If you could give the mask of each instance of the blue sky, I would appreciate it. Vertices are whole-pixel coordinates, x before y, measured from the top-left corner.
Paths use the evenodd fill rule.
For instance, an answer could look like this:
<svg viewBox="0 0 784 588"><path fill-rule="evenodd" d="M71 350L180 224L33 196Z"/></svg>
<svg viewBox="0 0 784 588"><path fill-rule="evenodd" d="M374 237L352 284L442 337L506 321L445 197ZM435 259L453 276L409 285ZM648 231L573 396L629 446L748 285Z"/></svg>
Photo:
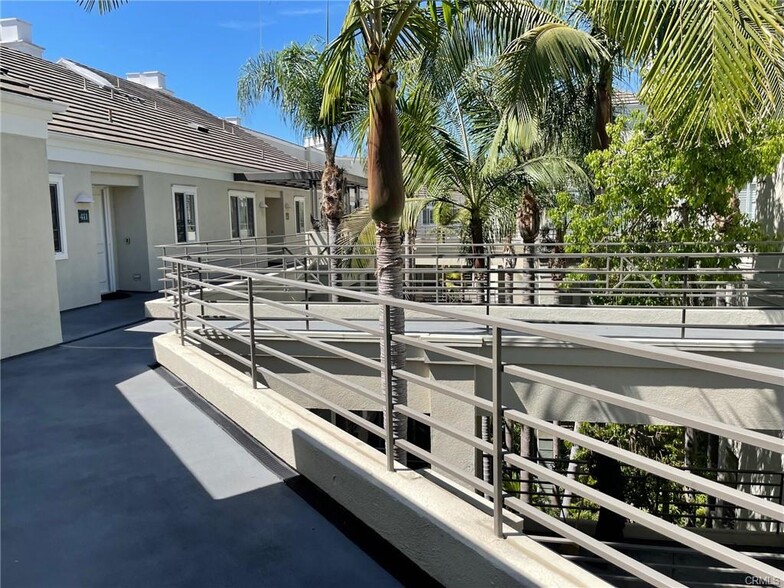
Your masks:
<svg viewBox="0 0 784 588"><path fill-rule="evenodd" d="M33 25L33 42L46 48L44 57L53 61L65 57L117 75L138 71L159 70L167 74L167 85L178 97L192 102L218 116L237 115L236 83L240 67L250 57L256 55L261 47L267 50L279 49L293 41L304 42L316 36L325 37L328 10L332 36L339 29L348 3L343 0L278 0L214 1L172 0L168 1L134 0L110 14L86 13L73 1L5 1L0 2L0 14L3 18L18 17ZM285 124L273 108L261 106L243 120L243 124L295 142L301 140Z"/></svg>

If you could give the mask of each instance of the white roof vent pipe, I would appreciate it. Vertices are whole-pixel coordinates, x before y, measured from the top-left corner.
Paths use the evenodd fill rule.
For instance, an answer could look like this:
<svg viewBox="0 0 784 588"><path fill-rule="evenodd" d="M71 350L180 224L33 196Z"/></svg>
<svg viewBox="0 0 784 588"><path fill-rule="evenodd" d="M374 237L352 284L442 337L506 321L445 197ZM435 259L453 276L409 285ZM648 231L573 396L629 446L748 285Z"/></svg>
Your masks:
<svg viewBox="0 0 784 588"><path fill-rule="evenodd" d="M17 18L5 18L0 20L0 44L5 46L33 56L39 58L43 57L44 48L32 43L32 27L30 23Z"/></svg>
<svg viewBox="0 0 784 588"><path fill-rule="evenodd" d="M164 92L170 95L174 93L166 88L166 75L159 71L148 71L146 72L137 72L125 74L127 80L144 86L148 88Z"/></svg>

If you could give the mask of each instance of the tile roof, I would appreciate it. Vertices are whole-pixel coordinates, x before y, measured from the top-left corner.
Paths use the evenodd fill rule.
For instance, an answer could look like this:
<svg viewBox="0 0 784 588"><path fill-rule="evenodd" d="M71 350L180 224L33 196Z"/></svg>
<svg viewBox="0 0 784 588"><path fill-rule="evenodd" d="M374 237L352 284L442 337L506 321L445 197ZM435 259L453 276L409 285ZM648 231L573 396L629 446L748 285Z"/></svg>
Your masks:
<svg viewBox="0 0 784 588"><path fill-rule="evenodd" d="M68 105L66 112L55 114L49 125L50 131L213 161L236 166L237 170L282 171L300 171L318 168L314 164L299 160L240 127L227 122L190 103L168 94L80 64L75 64L89 70L108 81L109 85L103 86L64 66L5 47L0 47L0 61L3 72L0 82L2 90L51 99Z"/></svg>
<svg viewBox="0 0 784 588"><path fill-rule="evenodd" d="M23 83L9 75L7 69L3 67L0 67L0 91L13 93L24 96L52 102L52 99L48 96L31 88L28 84Z"/></svg>

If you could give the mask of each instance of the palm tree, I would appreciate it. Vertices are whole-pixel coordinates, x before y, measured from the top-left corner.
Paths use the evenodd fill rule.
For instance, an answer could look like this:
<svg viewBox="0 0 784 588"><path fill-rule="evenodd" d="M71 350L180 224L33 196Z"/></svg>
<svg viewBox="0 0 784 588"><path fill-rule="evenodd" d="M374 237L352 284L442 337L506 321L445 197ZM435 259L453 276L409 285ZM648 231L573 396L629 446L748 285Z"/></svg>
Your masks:
<svg viewBox="0 0 784 588"><path fill-rule="evenodd" d="M360 83L362 72L356 61L349 61L347 66L351 68L349 74L354 82L329 113L322 117L321 108L324 93L320 81L323 70L322 54L314 43L301 44L293 43L280 51L262 53L246 62L242 68L237 94L242 111L246 112L265 99L274 104L293 127L303 136L317 137L323 146L325 161L321 179L322 196L321 209L327 221L329 273L329 282L332 287L340 285L336 248L338 229L342 217L345 191L344 170L336 165L336 150L341 140L350 130L361 109L361 100L356 90ZM314 228L319 229L314 215Z"/></svg>
<svg viewBox="0 0 784 588"><path fill-rule="evenodd" d="M558 151L557 145L543 140L538 122L545 104L535 105L536 93L529 97L528 111L531 115L525 122L509 119L497 99L503 78L499 78L496 57L484 54L470 62L457 64L447 56L435 59L433 69L401 102L402 142L407 155L404 161L406 176L440 194L436 199L457 211L455 218L464 228L464 239L469 245L473 268L480 270L486 266L486 243L511 238L512 226L507 219L514 218L516 209L527 211L525 215L516 215L531 225L520 231L524 241L532 243L538 233L539 208L533 194L548 192L569 184L585 184L587 179L579 164ZM571 29L563 27L562 47L570 47L579 58L574 60L570 69L590 63L590 53L595 49L587 35L574 35ZM535 36L525 48L529 60L541 60L535 75L551 85L559 72L548 67L551 56L543 55L537 43L543 39ZM475 277L485 272L477 271Z"/></svg>
<svg viewBox="0 0 784 588"><path fill-rule="evenodd" d="M669 124L683 142L700 142L705 129L712 129L723 142L734 134L747 132L755 119L784 114L784 4L777 0L752 0L741 2L722 0L637 0L633 3L614 0L549 0L549 7L565 15L577 26L588 30L605 46L608 58L601 63L592 90L595 102L595 147L605 149L609 143L605 126L610 122L613 75L621 66L642 69L640 97L647 106L651 116Z"/></svg>
<svg viewBox="0 0 784 588"><path fill-rule="evenodd" d="M349 89L349 64L359 53L367 66L369 112L367 146L367 159L369 212L376 225L378 295L402 298L403 283L400 227L399 223L405 200L399 129L396 105L398 77L394 66L422 52L432 53L440 40L440 30L437 20L416 0L350 0L346 16L340 33L327 50L325 57L325 70L322 80L326 91L321 113L327 117L334 112L340 99ZM382 337L380 349L381 357L387 357L391 370L402 369L405 364L406 347L404 343L393 339L387 348L387 339ZM382 385L390 388L393 404L405 404L407 393L405 380L393 376L389 382L384 373ZM391 334L403 334L405 326L404 310L398 307L388 307ZM386 418L391 420L395 438L406 439L406 419L387 414ZM395 450L395 458L404 459L403 451Z"/></svg>
<svg viewBox="0 0 784 588"><path fill-rule="evenodd" d="M375 224L371 218L369 208L365 207L359 209L344 217L340 227L339 246L344 247L352 252L351 265L355 268L366 268L368 264L368 259L375 254ZM406 197L400 220L400 228L403 236L404 260L404 283L408 285L409 291L407 298L414 298L411 294L416 287L413 276L417 229L422 212L428 204L432 202L432 198L426 196Z"/></svg>

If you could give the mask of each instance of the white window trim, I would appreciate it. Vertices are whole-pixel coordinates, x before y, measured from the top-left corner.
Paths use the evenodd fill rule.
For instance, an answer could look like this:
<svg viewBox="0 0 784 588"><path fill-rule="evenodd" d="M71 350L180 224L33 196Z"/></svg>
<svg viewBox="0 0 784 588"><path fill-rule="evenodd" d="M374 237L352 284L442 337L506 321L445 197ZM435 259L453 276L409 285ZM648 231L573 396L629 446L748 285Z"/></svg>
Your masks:
<svg viewBox="0 0 784 588"><path fill-rule="evenodd" d="M171 195L172 199L171 201L172 205L174 232L174 241L172 242L178 243L177 238L177 225L176 210L175 193L183 193L187 195L193 195L196 236L195 241L185 241L182 243L189 243L198 242L200 233L199 227L198 200L197 189L195 186L179 185L172 185ZM187 225L186 227L186 235L187 233Z"/></svg>
<svg viewBox="0 0 784 588"><path fill-rule="evenodd" d="M65 202L64 195L63 174L57 173L53 173L48 175L49 179L48 185L56 184L57 188L58 200L58 213L60 225L60 229L62 252L54 252L55 260L63 260L68 259L67 239L66 232Z"/></svg>
<svg viewBox="0 0 784 588"><path fill-rule="evenodd" d="M228 190L229 212L229 234L230 238L235 238L232 236L231 215L231 197L246 198L250 198L253 202L253 229L254 237L257 237L256 222L257 217L256 202L256 196L255 192L242 191L238 190Z"/></svg>
<svg viewBox="0 0 784 588"><path fill-rule="evenodd" d="M295 234L302 234L307 233L307 225L308 221L307 216L307 209L305 200L305 196L296 196L293 198L295 205L294 203L295 219ZM299 231L299 227L296 226L296 202L302 202L303 214L303 228L301 232Z"/></svg>

